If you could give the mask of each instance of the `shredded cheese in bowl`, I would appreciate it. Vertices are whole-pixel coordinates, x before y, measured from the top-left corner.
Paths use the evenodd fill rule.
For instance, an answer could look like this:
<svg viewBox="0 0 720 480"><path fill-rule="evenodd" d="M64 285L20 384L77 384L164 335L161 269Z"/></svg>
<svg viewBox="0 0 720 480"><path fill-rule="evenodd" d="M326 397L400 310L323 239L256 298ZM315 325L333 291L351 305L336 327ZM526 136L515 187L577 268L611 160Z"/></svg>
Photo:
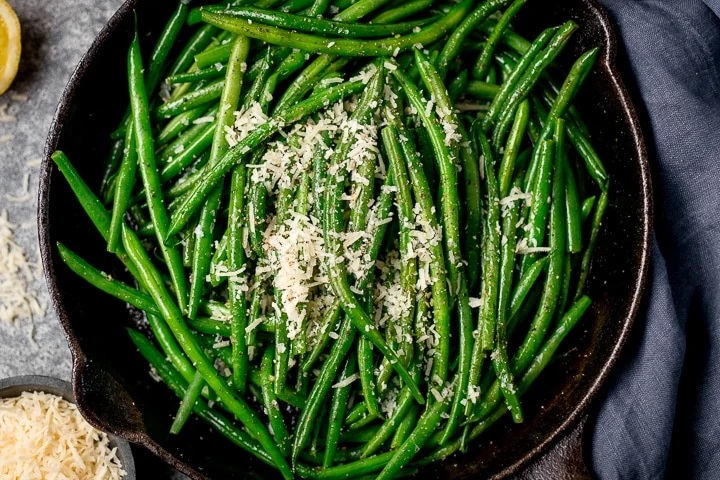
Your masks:
<svg viewBox="0 0 720 480"><path fill-rule="evenodd" d="M111 448L108 436L89 425L80 414L76 406L58 396L42 392L23 392L20 396L0 399L0 478L7 480L34 479L93 480L119 480L126 475L117 456L116 448Z"/></svg>

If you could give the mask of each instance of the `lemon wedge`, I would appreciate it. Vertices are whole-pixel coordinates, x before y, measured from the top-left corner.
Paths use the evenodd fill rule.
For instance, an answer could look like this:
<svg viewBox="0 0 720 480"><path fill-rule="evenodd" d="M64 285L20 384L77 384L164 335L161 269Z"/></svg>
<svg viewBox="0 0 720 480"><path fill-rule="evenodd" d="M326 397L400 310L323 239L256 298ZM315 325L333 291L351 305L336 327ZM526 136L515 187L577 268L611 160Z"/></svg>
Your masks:
<svg viewBox="0 0 720 480"><path fill-rule="evenodd" d="M20 24L17 16L11 6L4 0L0 0L0 96L9 88L17 73L21 52L21 41Z"/></svg>

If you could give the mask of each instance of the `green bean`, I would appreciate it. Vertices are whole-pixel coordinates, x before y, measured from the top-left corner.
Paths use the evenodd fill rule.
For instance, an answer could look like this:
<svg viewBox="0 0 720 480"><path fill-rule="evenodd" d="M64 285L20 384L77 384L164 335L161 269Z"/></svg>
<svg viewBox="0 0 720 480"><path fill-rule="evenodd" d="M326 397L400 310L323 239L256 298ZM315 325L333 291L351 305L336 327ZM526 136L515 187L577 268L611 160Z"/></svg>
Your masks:
<svg viewBox="0 0 720 480"><path fill-rule="evenodd" d="M347 426L348 432L354 433L360 430L362 430L369 425L376 421L379 417L368 412L366 415L359 420ZM367 441L367 439L362 440L363 443Z"/></svg>
<svg viewBox="0 0 720 480"><path fill-rule="evenodd" d="M199 122L193 121L192 125L184 125L183 129L175 139L162 147L156 146L156 152L157 162L161 167L173 162L176 156L182 155L183 151L187 150L188 146L204 133L208 129L212 130L213 125L217 112L217 108L212 108L203 110L205 117ZM190 163L190 159L181 166L183 167ZM179 169L174 173L179 173ZM210 120L206 123L204 120Z"/></svg>
<svg viewBox="0 0 720 480"><path fill-rule="evenodd" d="M324 14L330 5L330 0L314 0L311 5L307 10L307 16L319 16Z"/></svg>
<svg viewBox="0 0 720 480"><path fill-rule="evenodd" d="M228 267L228 252L229 230L226 230L222 237L217 242L215 246L215 250L210 263L210 283L213 287L217 287L226 281L228 277L223 274L231 271ZM188 240L195 238L191 235Z"/></svg>
<svg viewBox="0 0 720 480"><path fill-rule="evenodd" d="M110 202L114 193L114 180L117 174L117 170L121 162L125 150L124 135L114 140L103 174L99 194L106 204Z"/></svg>
<svg viewBox="0 0 720 480"><path fill-rule="evenodd" d="M412 403L410 409L402 420L398 425L390 445L390 450L396 450L405 442L412 432L416 424L419 408L417 404ZM394 478L400 477L408 473L407 471L412 469L405 469Z"/></svg>
<svg viewBox="0 0 720 480"><path fill-rule="evenodd" d="M373 352L373 346L372 342L364 337L357 341L357 355L359 370L359 374L363 395L369 414L375 417L381 417L378 398L375 393Z"/></svg>
<svg viewBox="0 0 720 480"><path fill-rule="evenodd" d="M242 161L246 154L274 134L279 125L288 125L314 113L325 105L339 100L360 90L365 85L360 81L340 83L326 92L321 98L311 97L279 113L267 122L260 125L252 132L231 149L216 163L207 167L204 174L198 183L183 201L174 214L167 237L177 234L183 227L215 185L233 166Z"/></svg>
<svg viewBox="0 0 720 480"><path fill-rule="evenodd" d="M491 63L489 66L489 68L484 80L488 83L493 84L498 84L498 71L496 67L496 66Z"/></svg>
<svg viewBox="0 0 720 480"><path fill-rule="evenodd" d="M367 415L367 407L364 401L354 406L344 419L344 425L350 425L355 423Z"/></svg>
<svg viewBox="0 0 720 480"><path fill-rule="evenodd" d="M222 64L227 62L230 58L232 47L232 42L228 42L203 51L195 55L194 59L198 68L203 69L213 66L219 63ZM207 25L212 27L217 29L217 27L211 25Z"/></svg>
<svg viewBox="0 0 720 480"><path fill-rule="evenodd" d="M393 8L385 10L374 18L372 21L373 24L386 24L393 23L420 12L423 11L433 4L432 0L411 0Z"/></svg>
<svg viewBox="0 0 720 480"><path fill-rule="evenodd" d="M276 312L275 323L276 321L275 342L277 346L275 354L274 367L274 387L276 392L281 391L284 387L289 367L289 360L291 347L288 335L288 316L286 311L281 307L284 305L283 298L283 292L277 283L273 281L275 303L279 307ZM292 189L287 187L281 187L278 195L276 199L276 215L275 219L278 224L283 224L290 216L290 208L292 200Z"/></svg>
<svg viewBox="0 0 720 480"><path fill-rule="evenodd" d="M439 39L448 31L460 22L471 6L473 0L463 0L437 21L427 26L419 32L391 38L371 40L363 40L339 38L331 41L325 38L289 31L275 27L253 23L249 24L245 21L235 21L207 11L203 11L202 15L205 22L235 33L258 39L273 44L297 48L310 53L323 53L350 56L391 56L396 50L401 51L411 48L416 44L429 44Z"/></svg>
<svg viewBox="0 0 720 480"><path fill-rule="evenodd" d="M193 263L194 251L194 247L196 240L196 236L193 232L197 226L197 222L191 222L191 223L186 232L184 232L183 239L181 242L182 248L182 258L183 266L187 268L191 268ZM151 236L155 233L153 228L153 232L149 235ZM140 235L140 230L138 230L138 235Z"/></svg>
<svg viewBox="0 0 720 480"><path fill-rule="evenodd" d="M455 432L461 415L465 409L464 404L468 405L469 388L471 375L473 346L473 322L472 313L469 302L469 294L467 285L463 277L458 298L458 307L457 312L459 324L458 334L459 340L458 358L459 362L456 375L457 383L448 419L442 432L441 443L445 443Z"/></svg>
<svg viewBox="0 0 720 480"><path fill-rule="evenodd" d="M530 47L517 64L514 70L505 80L494 97L490 106L485 116L482 121L482 127L485 132L489 132L501 113L501 109L507 101L514 93L524 75L535 59L540 55L551 40L554 40L559 31L559 27L553 27L545 30L534 40Z"/></svg>
<svg viewBox="0 0 720 480"><path fill-rule="evenodd" d="M546 131L550 131L548 126L551 121L557 118L563 118L569 109L579 90L592 69L599 53L599 46L584 53L576 60L567 76L554 101L548 114L548 120L546 124ZM549 136L548 132L545 136Z"/></svg>
<svg viewBox="0 0 720 480"><path fill-rule="evenodd" d="M269 420L273 435L281 452L286 456L290 453L290 435L287 429L278 403L276 399L273 387L272 371L273 371L274 348L271 344L266 350L262 358L261 367L261 382L262 398Z"/></svg>
<svg viewBox="0 0 720 480"><path fill-rule="evenodd" d="M608 197L609 183L604 186L599 197L593 218L590 235L585 252L583 253L580 272L578 279L578 284L574 298L577 301L583 294L589 271L593 253L608 203Z"/></svg>
<svg viewBox="0 0 720 480"><path fill-rule="evenodd" d="M186 308L187 296L187 290L181 258L176 248L165 245L164 241L169 223L167 213L163 204L163 198L155 160L154 149L148 102L143 75L143 68L138 36L136 31L128 56L128 79L131 99L132 123L135 132L139 166L148 206L162 255L169 270L177 300L181 309Z"/></svg>
<svg viewBox="0 0 720 480"><path fill-rule="evenodd" d="M240 392L244 391L249 367L246 337L247 319L247 310L245 290L248 288L246 279L238 277L243 273L238 273L229 279L229 290L232 332L232 360L233 380ZM243 234L242 217L244 209L245 185L247 173L244 165L240 165L232 171L230 199L230 208L228 232L228 268L230 272L239 272L246 267L245 250L243 246Z"/></svg>
<svg viewBox="0 0 720 480"><path fill-rule="evenodd" d="M589 174L601 190L605 187L609 177L598 155L587 138L582 133L574 122L567 122L567 135L573 145L584 161Z"/></svg>
<svg viewBox="0 0 720 480"><path fill-rule="evenodd" d="M202 80L215 80L225 76L226 69L226 65L222 64L217 64L210 67L192 72L182 73L167 77L165 81L168 84L174 84L193 83Z"/></svg>
<svg viewBox="0 0 720 480"><path fill-rule="evenodd" d="M597 197L593 195L593 196L586 198L583 202L581 208L581 219L582 223L585 223L593 209L597 200Z"/></svg>
<svg viewBox="0 0 720 480"><path fill-rule="evenodd" d="M565 212L568 236L567 241L567 251L570 253L579 253L582 249L582 214L574 175L571 169L567 157L567 153L564 148L561 153L565 171Z"/></svg>
<svg viewBox="0 0 720 480"><path fill-rule="evenodd" d="M329 342L330 337L329 333L335 330L342 311L342 308L339 302L334 302L332 306L325 311L322 322L321 331L321 339L316 343L311 352L304 361L301 367L302 372L306 373L309 372L322 353Z"/></svg>
<svg viewBox="0 0 720 480"><path fill-rule="evenodd" d="M289 0L279 8L279 11L291 13L300 11L310 7L314 4L313 0ZM263 2L258 2L257 6Z"/></svg>
<svg viewBox="0 0 720 480"><path fill-rule="evenodd" d="M521 392L525 391L534 381L541 372L554 356L555 352L562 341L577 323L591 304L591 300L586 296L581 296L572 306L559 322L552 336L545 343L541 351L537 354L525 373L520 383L520 388Z"/></svg>
<svg viewBox="0 0 720 480"><path fill-rule="evenodd" d="M151 55L145 83L147 92L151 94L155 89L162 73L166 60L176 41L185 22L188 11L188 5L185 1L179 0L176 8L161 34Z"/></svg>
<svg viewBox="0 0 720 480"><path fill-rule="evenodd" d="M156 108L153 114L155 119L169 119L175 116L218 99L221 95L224 87L224 80L217 80L202 88L190 92L176 99L170 101Z"/></svg>
<svg viewBox="0 0 720 480"><path fill-rule="evenodd" d="M473 70L473 78L483 79L488 71L493 54L505 31L509 24L522 7L523 7L527 0L514 0L512 4L508 7L500 18L489 36Z"/></svg>
<svg viewBox="0 0 720 480"><path fill-rule="evenodd" d="M61 151L55 151L51 157L65 177L79 201L99 232L107 241L110 222L110 215L97 198L82 180L66 156ZM156 326L151 319L152 316L147 309L149 322L156 337L166 353L173 363L188 379L192 378L192 367L177 346L172 336L164 325ZM139 280L139 272L122 247L118 246L116 254L135 278ZM101 284L102 279L96 275L94 281Z"/></svg>
<svg viewBox="0 0 720 480"><path fill-rule="evenodd" d="M213 365L202 351L190 330L184 322L181 311L173 302L165 287L157 278L157 274L140 241L129 228L124 227L122 234L123 243L128 254L138 271L139 277L147 287L162 313L164 318L183 350L224 404L245 426L250 435L257 440L270 455L285 478L292 479L292 473L282 454L264 425L248 405L241 399L233 395L225 381L218 376Z"/></svg>
<svg viewBox="0 0 720 480"><path fill-rule="evenodd" d="M247 210L248 219L249 241L252 248L258 258L264 257L263 248L263 234L267 222L268 192L264 182L260 181L250 185L250 192ZM254 152L251 164L256 164L256 161L261 160L264 150Z"/></svg>
<svg viewBox="0 0 720 480"><path fill-rule="evenodd" d="M516 225L520 216L520 208L519 199L509 203L504 207L502 232L503 240L501 247L500 273L496 333L496 345L491 357L494 370L507 405L515 422L520 424L523 420L523 415L518 396L517 386L509 365L507 346L507 322L509 318L509 304L515 264L516 230ZM522 184L522 177L518 175L512 186L519 190Z"/></svg>
<svg viewBox="0 0 720 480"><path fill-rule="evenodd" d="M572 255L565 255L563 266L563 280L560 289L560 294L557 307L556 315L556 319L560 319L562 315L567 311L565 310L570 294L570 286L572 277L573 263Z"/></svg>
<svg viewBox="0 0 720 480"><path fill-rule="evenodd" d="M275 111L280 111L288 107L304 96L323 73L329 71L335 57L330 55L322 55L317 58L300 73L286 89L283 95L275 106Z"/></svg>
<svg viewBox="0 0 720 480"><path fill-rule="evenodd" d="M231 335L231 327L230 322L201 317L196 318L187 320L187 324L193 329L199 332L207 334L218 335L229 339Z"/></svg>
<svg viewBox="0 0 720 480"><path fill-rule="evenodd" d="M192 381L195 373L195 369L177 342L171 330L161 316L146 312L146 316L148 324L155 338L169 361L188 383Z"/></svg>
<svg viewBox="0 0 720 480"><path fill-rule="evenodd" d="M333 10L334 9L343 10L348 8L359 1L360 0L332 0L331 2Z"/></svg>
<svg viewBox="0 0 720 480"><path fill-rule="evenodd" d="M332 466L337 448L348 398L351 390L351 384L347 383L351 378L355 371L357 365L354 356L350 355L346 361L344 366L338 376L338 384L334 385L335 391L333 396L330 410L325 453L322 464L324 468L328 468Z"/></svg>
<svg viewBox="0 0 720 480"><path fill-rule="evenodd" d="M411 256L412 248L412 239L408 225L414 224L415 216L413 211L414 205L411 190L411 185L402 155L398 133L390 122L381 132L383 143L397 189L396 202L398 206L400 227L400 241L399 248L401 261L400 272L400 282L403 295L409 299L414 299L416 295L415 288L417 281L417 260ZM401 330L401 339L397 342L397 348L403 352L400 356L403 363L408 366L413 354L413 345L410 334L405 335L410 331L415 310L411 307L398 319L396 324Z"/></svg>
<svg viewBox="0 0 720 480"><path fill-rule="evenodd" d="M452 104L456 104L462 95L465 91L467 87L468 81L468 77L467 70L463 70L448 86L448 94Z"/></svg>
<svg viewBox="0 0 720 480"><path fill-rule="evenodd" d="M233 20L248 20L266 25L289 29L295 31L314 33L345 38L366 38L391 36L404 34L429 23L433 19L426 19L393 24L378 25L372 24L358 24L327 20L313 16L303 16L249 7L238 7L230 8L209 6L202 9L228 21ZM360 18L359 12L346 13L347 9L342 14L356 18Z"/></svg>
<svg viewBox="0 0 720 480"><path fill-rule="evenodd" d="M547 257L542 257L525 270L518 281L510 300L507 331L509 337L513 333L519 320L519 312L525 303L525 300L537 280L547 265Z"/></svg>
<svg viewBox="0 0 720 480"><path fill-rule="evenodd" d="M488 190L487 210L488 212L485 227L484 241L485 245L482 261L483 280L482 293L483 303L479 311L478 321L479 335L473 350L473 357L482 357L479 350L492 350L494 346L499 280L500 237L499 233L500 225L499 186L495 171L493 152L481 128L475 128L475 132L484 160L486 181ZM471 386L477 380L479 372L476 367L471 376ZM473 366L477 365L476 359Z"/></svg>
<svg viewBox="0 0 720 480"><path fill-rule="evenodd" d="M498 93L501 87L490 83L476 80L473 80L468 82L465 93L475 98L482 100L493 100Z"/></svg>
<svg viewBox="0 0 720 480"><path fill-rule="evenodd" d="M188 419L199 397L201 392L205 385L205 381L200 373L196 371L192 381L188 387L181 401L181 403L170 429L170 434L178 434Z"/></svg>
<svg viewBox="0 0 720 480"><path fill-rule="evenodd" d="M388 3L390 0L359 0L346 8L341 12L335 16L334 20L341 21L351 17L354 20L358 20Z"/></svg>
<svg viewBox="0 0 720 480"><path fill-rule="evenodd" d="M186 71L193 64L195 54L205 49L212 41L219 29L210 25L202 25L192 36L181 52L168 72L168 76L171 77Z"/></svg>
<svg viewBox="0 0 720 480"><path fill-rule="evenodd" d="M200 132L179 154L168 158L168 161L162 167L160 174L160 182L165 183L177 176L212 145L214 132L216 129L217 121L208 124L198 125L201 127Z"/></svg>
<svg viewBox="0 0 720 480"><path fill-rule="evenodd" d="M162 129L156 136L156 145L161 146L166 145L187 130L189 125L195 125L195 121L208 113L212 111L212 109L208 109L207 106L203 105L187 111L172 118ZM198 127L198 131L202 129L202 127ZM174 149L170 149L171 153Z"/></svg>
<svg viewBox="0 0 720 480"><path fill-rule="evenodd" d="M510 185L512 181L515 162L524 137L526 132L530 116L530 103L526 100L521 102L517 110L514 123L507 141L499 169L498 173L500 188L500 198L506 197L510 192Z"/></svg>
<svg viewBox="0 0 720 480"><path fill-rule="evenodd" d="M476 27L487 19L491 15L508 4L510 0L489 0L480 4L470 13L465 15L461 24L454 29L444 46L437 60L436 64L441 75L443 77L447 74L450 64L459 54L465 39Z"/></svg>
<svg viewBox="0 0 720 480"><path fill-rule="evenodd" d="M234 443L269 465L275 467L275 460L262 447L246 433L232 424L226 417L210 408L204 400L198 399L193 408L197 414ZM172 367L143 335L135 331L128 329L128 333L138 349L163 380L175 393L178 397L183 398L187 389L187 383Z"/></svg>
<svg viewBox="0 0 720 480"><path fill-rule="evenodd" d="M465 252L463 258L467 263L467 277L469 290L474 290L480 275L480 241L482 216L481 201L480 171L477 159L479 158L476 144L469 134L463 122L458 122L458 130L463 141L460 146L459 155L462 165L462 173L465 189L464 201L465 205L465 233L464 240Z"/></svg>
<svg viewBox="0 0 720 480"><path fill-rule="evenodd" d="M160 314L152 298L137 290L127 285L96 269L62 244L58 242L57 245L60 256L64 263L75 273L97 288L137 308L152 314Z"/></svg>
<svg viewBox="0 0 720 480"><path fill-rule="evenodd" d="M278 57L284 57L277 69L272 75L267 67L258 77L267 78L265 82L268 89L273 90L277 83L287 78L304 64L310 55L300 50L294 50L286 54L284 48L272 48L272 54ZM320 0L315 2L306 13L307 17L318 17L322 15L327 7L327 0ZM273 91L268 91L267 95L263 95L263 98L269 98ZM274 110L279 111L278 104ZM253 97L253 95L249 95L248 99Z"/></svg>
<svg viewBox="0 0 720 480"><path fill-rule="evenodd" d="M555 147L553 140L545 140L540 147L539 162L536 178L532 187L532 198L528 222L529 228L526 232L523 241L527 250L534 252L538 248L543 248L547 227L547 217L550 209L549 200L553 186L552 173L554 164L557 171L561 162L556 161L554 153ZM536 258L535 254L527 252L521 262L521 272Z"/></svg>
<svg viewBox="0 0 720 480"><path fill-rule="evenodd" d="M296 467L296 472L300 477L318 480L338 480L367 474L375 472L383 468L383 467L392 456L393 452L386 453L377 455L364 459L325 469L312 469L299 464Z"/></svg>

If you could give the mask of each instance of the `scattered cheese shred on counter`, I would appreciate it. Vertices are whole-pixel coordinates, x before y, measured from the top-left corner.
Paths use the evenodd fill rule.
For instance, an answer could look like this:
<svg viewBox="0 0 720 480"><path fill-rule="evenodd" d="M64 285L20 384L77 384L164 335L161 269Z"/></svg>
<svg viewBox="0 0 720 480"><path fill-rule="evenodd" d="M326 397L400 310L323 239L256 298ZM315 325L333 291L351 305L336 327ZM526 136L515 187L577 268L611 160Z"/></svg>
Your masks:
<svg viewBox="0 0 720 480"><path fill-rule="evenodd" d="M116 454L116 448L110 448L108 435L95 429L82 418L75 405L57 396L41 392L24 392L18 397L0 399L0 478L8 480L35 479L119 480L126 475Z"/></svg>
<svg viewBox="0 0 720 480"><path fill-rule="evenodd" d="M38 299L30 290L30 283L37 278L37 274L40 270L40 266L28 261L27 256L22 247L15 242L13 233L17 226L9 222L7 211L3 211L0 215L0 322L13 322L16 318L41 317L45 315L45 309Z"/></svg>

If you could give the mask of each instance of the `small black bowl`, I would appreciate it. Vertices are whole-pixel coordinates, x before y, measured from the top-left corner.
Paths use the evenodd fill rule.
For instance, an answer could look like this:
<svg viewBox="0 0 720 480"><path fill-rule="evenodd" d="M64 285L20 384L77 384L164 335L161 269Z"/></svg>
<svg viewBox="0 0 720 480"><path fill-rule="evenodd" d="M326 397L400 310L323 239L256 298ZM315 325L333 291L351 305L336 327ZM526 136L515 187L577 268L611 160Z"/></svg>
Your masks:
<svg viewBox="0 0 720 480"><path fill-rule="evenodd" d="M35 375L10 377L0 380L0 398L7 398L18 397L24 392L42 392L60 397L70 403L76 403L71 384L66 381L52 377ZM136 480L136 472L133 457L129 443L122 439L112 435L108 435L109 444L111 448L117 448L117 456L126 474L122 480Z"/></svg>
<svg viewBox="0 0 720 480"><path fill-rule="evenodd" d="M105 243L88 219L59 171L48 158L56 148L65 151L85 181L97 190L111 143L109 137L127 109L126 54L133 34L135 9L144 53L150 50L175 5L172 1L128 0L102 31L72 77L60 103L47 142L41 181L38 222L42 256L51 297L73 354L73 385L79 408L93 425L148 448L174 467L195 478L277 478L277 473L246 453L193 417L177 437L168 433L179 400L165 386L150 379L147 365L125 333L125 327L145 328L142 315L98 291L71 272L58 257L56 242L60 241L115 278L129 280L119 261L106 252ZM519 33L532 38L542 29L572 19L580 26L558 61L566 71L581 52L600 45L601 49L597 64L575 102L587 124L595 146L612 179L610 200L586 289L594 304L566 341L562 353L522 399L526 422L520 425L502 419L470 446L469 451L423 469L421 478L506 477L543 453L578 422L606 379L629 334L640 301L649 263L652 202L648 157L638 119L617 67L618 48L613 24L596 0L560 0L552 2L528 2L514 24Z"/></svg>

